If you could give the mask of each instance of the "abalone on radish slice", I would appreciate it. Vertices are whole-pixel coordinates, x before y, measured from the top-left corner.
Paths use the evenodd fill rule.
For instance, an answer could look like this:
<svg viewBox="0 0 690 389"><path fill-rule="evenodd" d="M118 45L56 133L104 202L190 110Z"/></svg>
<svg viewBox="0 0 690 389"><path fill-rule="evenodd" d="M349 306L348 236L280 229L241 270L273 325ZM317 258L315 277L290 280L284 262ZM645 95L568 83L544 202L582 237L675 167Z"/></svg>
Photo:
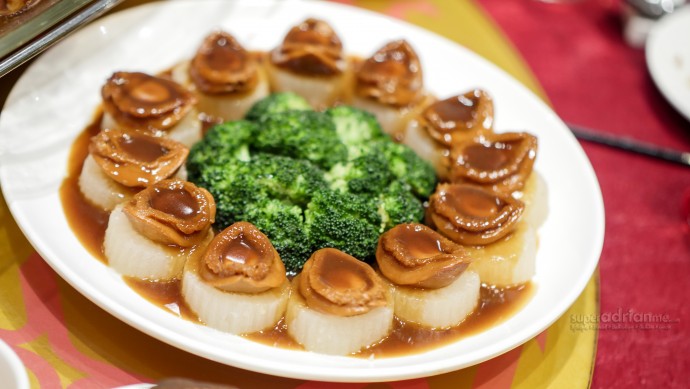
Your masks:
<svg viewBox="0 0 690 389"><path fill-rule="evenodd" d="M293 92L304 97L315 109L321 109L330 106L343 99L351 72L349 63L344 55L342 42L331 26L323 20L309 18L292 28L286 35L282 43L269 53L268 64L269 75L273 89L277 92Z"/></svg>
<svg viewBox="0 0 690 389"><path fill-rule="evenodd" d="M105 210L111 210L118 204L125 201L142 188L166 179L174 177L185 179L186 175L184 163L189 152L188 148L180 143L170 139L158 137L142 132L114 129L110 130L102 130L92 138L89 147L89 153L85 160L79 179L79 188L87 200Z"/></svg>
<svg viewBox="0 0 690 389"><path fill-rule="evenodd" d="M186 261L202 254L213 235L211 226L215 220L216 207L214 199L209 192L189 182L178 180L164 180L150 186L136 194L132 199L125 203L117 206L110 216L104 239L104 252L110 266L123 275L148 280L169 280L179 278Z"/></svg>
<svg viewBox="0 0 690 389"><path fill-rule="evenodd" d="M517 285L529 281L535 273L537 246L537 237L536 230L529 221L522 218L525 211L524 203L510 195L498 193L480 186L465 184L441 184L431 197L428 212L428 218L439 232L457 243L462 244L472 260L469 270L477 273L482 283L501 287Z"/></svg>
<svg viewBox="0 0 690 389"><path fill-rule="evenodd" d="M307 350L328 354L343 355L354 353L381 340L391 332L393 323L393 300L388 286L369 265L334 248L326 248L316 251L304 265L302 272L292 281L293 291L288 302L286 321L289 335Z"/></svg>
<svg viewBox="0 0 690 389"><path fill-rule="evenodd" d="M121 129L146 131L157 136L167 136L184 144L190 146L201 138L201 122L198 117L198 112L195 107L197 100L194 94L175 82L165 78L153 76L142 72L126 72L120 71L113 74L106 82L101 91L103 102L104 115L101 124L102 129Z"/></svg>
<svg viewBox="0 0 690 389"><path fill-rule="evenodd" d="M283 263L278 253L266 236L249 222L237 222L216 235L209 245L204 255L189 261L185 267L182 285L182 294L189 307L198 315L199 319L209 326L219 330L235 334L241 334L259 331L274 326L284 314L290 290Z"/></svg>
<svg viewBox="0 0 690 389"><path fill-rule="evenodd" d="M410 44L404 40L398 40L387 44L370 57L362 62L355 71L352 104L357 107L373 113L377 118L385 132L389 134L398 141L402 141L408 122L419 113L431 98L424 89L422 66L416 53Z"/></svg>
<svg viewBox="0 0 690 389"><path fill-rule="evenodd" d="M457 325L463 321L477 308L480 295L480 277L474 272L467 270L470 260L463 247L453 242L423 224L400 224L386 232L380 238L376 253L376 261L383 276L392 283L395 313L400 319L433 328L446 328Z"/></svg>
<svg viewBox="0 0 690 389"><path fill-rule="evenodd" d="M248 52L232 35L224 31L219 30L208 35L201 44L191 60L184 61L173 68L172 73L173 80L195 92L199 100L197 106L200 111L222 121L237 120L242 118L255 102L267 96L270 92L270 87L267 76L257 53Z"/></svg>

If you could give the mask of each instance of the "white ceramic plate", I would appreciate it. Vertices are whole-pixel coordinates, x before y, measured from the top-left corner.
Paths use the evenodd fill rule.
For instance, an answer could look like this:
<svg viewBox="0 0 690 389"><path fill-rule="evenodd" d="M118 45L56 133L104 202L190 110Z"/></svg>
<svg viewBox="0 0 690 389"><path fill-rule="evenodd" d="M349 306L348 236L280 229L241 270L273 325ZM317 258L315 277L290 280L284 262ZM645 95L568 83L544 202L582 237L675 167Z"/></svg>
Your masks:
<svg viewBox="0 0 690 389"><path fill-rule="evenodd" d="M690 121L690 6L686 6L657 22L650 33L646 45L646 58L648 67L654 81L661 92L674 107Z"/></svg>
<svg viewBox="0 0 690 389"><path fill-rule="evenodd" d="M558 117L526 88L477 55L441 37L402 22L346 6L316 2L193 0L154 3L116 14L92 24L43 55L22 75L8 99L0 120L1 157L0 183L15 219L41 255L66 280L95 303L127 323L167 343L209 359L258 372L297 378L337 381L375 381L401 379L437 374L475 364L510 350L538 334L556 320L578 298L596 267L603 242L604 218L602 198L595 175L582 149ZM58 188L66 174L68 151L73 140L89 121L100 100L100 86L116 70L160 71L193 54L202 37L216 26L234 33L247 48L268 50L278 44L289 28L309 15L329 21L341 37L348 52L369 55L389 40L406 37L421 55L427 87L441 98L479 86L491 92L495 99L498 129L527 130L539 136L540 150L535 167L548 183L550 216L541 229L534 296L524 308L508 320L480 334L422 354L375 360L331 356L269 347L182 320L152 305L128 287L116 273L89 255L69 229L58 196Z"/></svg>
<svg viewBox="0 0 690 389"><path fill-rule="evenodd" d="M7 344L0 340L0 381L3 387L18 389L29 389L29 379L25 368L18 356L14 352Z"/></svg>

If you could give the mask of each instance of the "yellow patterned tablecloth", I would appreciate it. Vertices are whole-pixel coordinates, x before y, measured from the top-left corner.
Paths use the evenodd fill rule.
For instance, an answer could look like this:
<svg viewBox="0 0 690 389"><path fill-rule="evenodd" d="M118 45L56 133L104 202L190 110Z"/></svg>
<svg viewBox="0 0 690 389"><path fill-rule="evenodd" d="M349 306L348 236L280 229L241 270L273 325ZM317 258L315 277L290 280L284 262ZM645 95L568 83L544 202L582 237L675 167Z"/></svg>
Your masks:
<svg viewBox="0 0 690 389"><path fill-rule="evenodd" d="M597 315L599 310L598 273L594 276L574 305L553 325L534 339L503 355L473 367L433 377L383 384L328 384L279 378L246 371L208 361L158 341L124 324L83 297L58 276L34 251L15 223L4 200L0 197L0 338L10 345L26 365L32 386L48 388L67 387L81 388L112 387L142 382L152 382L169 376L181 376L210 381L231 383L243 388L394 388L582 388L590 385L596 350L596 331L572 331L570 324L571 315ZM372 10L405 20L447 37L475 51L504 69L536 93L545 98L537 82L516 51L476 3L464 0L352 1L339 1ZM0 99L4 99L19 75L15 73L0 80ZM134 6L148 1L131 0L117 9Z"/></svg>

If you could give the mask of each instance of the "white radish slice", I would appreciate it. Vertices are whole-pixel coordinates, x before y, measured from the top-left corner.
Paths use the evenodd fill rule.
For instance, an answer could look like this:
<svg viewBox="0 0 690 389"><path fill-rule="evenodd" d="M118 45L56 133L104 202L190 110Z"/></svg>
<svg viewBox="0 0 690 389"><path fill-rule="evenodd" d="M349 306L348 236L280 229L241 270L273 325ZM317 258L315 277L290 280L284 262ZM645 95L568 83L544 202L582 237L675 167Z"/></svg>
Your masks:
<svg viewBox="0 0 690 389"><path fill-rule="evenodd" d="M470 270L477 272L482 283L499 287L508 287L528 282L535 274L537 247L537 235L535 230L529 223L522 221L517 226L515 231L499 241L485 246L467 247L468 256L474 260L469 267Z"/></svg>
<svg viewBox="0 0 690 389"><path fill-rule="evenodd" d="M115 206L128 200L141 188L129 188L117 182L104 173L102 169L91 155L87 155L82 168L78 182L81 192L88 201L97 206L107 211L111 211ZM182 180L187 180L187 171L185 165L182 165L173 176Z"/></svg>
<svg viewBox="0 0 690 389"><path fill-rule="evenodd" d="M115 181L105 174L102 169L96 162L92 156L88 155L85 160L79 178L78 182L81 192L88 201L104 210L109 211L119 204L131 198L135 192L131 189Z"/></svg>
<svg viewBox="0 0 690 389"><path fill-rule="evenodd" d="M190 61L184 61L176 65L172 70L172 80L197 93L198 101L197 105L198 111L225 121L242 119L255 102L262 99L270 94L270 87L267 76L263 69L259 68L258 75L259 78L255 88L251 92L239 94L215 94L213 95L205 94L197 90L189 75L189 69Z"/></svg>
<svg viewBox="0 0 690 389"><path fill-rule="evenodd" d="M410 111L406 109L400 109L379 103L373 100L358 97L354 97L351 105L369 112L376 116L377 119L385 133L386 133L395 139L400 139L404 132L412 115Z"/></svg>
<svg viewBox="0 0 690 389"><path fill-rule="evenodd" d="M537 229L543 224L547 217L548 213L548 191L546 183L543 177L536 172L533 172L527 180L521 194L520 200L525 203L525 212L522 217L522 220Z"/></svg>
<svg viewBox="0 0 690 389"><path fill-rule="evenodd" d="M433 100L432 96L427 95L422 98L420 102L413 106L408 107L398 108L383 104L373 100L356 96L352 100L352 105L369 112L375 115L385 133L389 134L393 139L399 142L406 143L405 138L410 122L422 112Z"/></svg>
<svg viewBox="0 0 690 389"><path fill-rule="evenodd" d="M448 176L448 159L449 151L434 140L420 124L417 120L412 120L408 124L403 137L402 143L410 147L419 156L434 166L436 173L439 177L444 178Z"/></svg>
<svg viewBox="0 0 690 389"><path fill-rule="evenodd" d="M167 131L167 135L163 134L169 138L177 141L188 147L190 147L202 138L202 124L199 118L199 112L195 107L176 124L176 125Z"/></svg>
<svg viewBox="0 0 690 389"><path fill-rule="evenodd" d="M292 292L287 308L286 319L288 334L308 351L334 355L346 355L354 353L378 342L384 338L391 332L393 323L393 313L392 298L390 293L386 293L388 302L386 306L375 308L364 314L352 316L338 316L320 312L307 307L306 302L297 289ZM297 285L299 276L293 280L293 285Z"/></svg>
<svg viewBox="0 0 690 389"><path fill-rule="evenodd" d="M213 233L209 231L208 237L200 244L187 248L169 246L152 241L135 230L123 210L123 206L119 205L112 212L110 216L104 239L104 252L110 266L122 275L149 280L163 281L180 278L186 261L202 254L203 250L213 237Z"/></svg>
<svg viewBox="0 0 690 389"><path fill-rule="evenodd" d="M182 280L182 294L189 307L196 313L200 320L210 327L233 334L244 334L260 331L274 326L283 317L290 293L290 283L286 280L281 286L259 293L236 293L223 291L205 283L198 274L198 258L189 262L185 268Z"/></svg>
<svg viewBox="0 0 690 389"><path fill-rule="evenodd" d="M452 283L442 288L434 289L422 289L393 285L393 292L395 315L400 319L436 329L448 328L459 324L463 321L477 308L480 297L480 279L476 272L466 270Z"/></svg>
<svg viewBox="0 0 690 389"><path fill-rule="evenodd" d="M306 99L312 107L318 110L324 109L333 105L343 99L342 92L345 88L344 86L349 78L349 70L338 75L327 77L311 77L295 74L289 71L270 65L267 65L270 82L272 87L275 92L292 92Z"/></svg>

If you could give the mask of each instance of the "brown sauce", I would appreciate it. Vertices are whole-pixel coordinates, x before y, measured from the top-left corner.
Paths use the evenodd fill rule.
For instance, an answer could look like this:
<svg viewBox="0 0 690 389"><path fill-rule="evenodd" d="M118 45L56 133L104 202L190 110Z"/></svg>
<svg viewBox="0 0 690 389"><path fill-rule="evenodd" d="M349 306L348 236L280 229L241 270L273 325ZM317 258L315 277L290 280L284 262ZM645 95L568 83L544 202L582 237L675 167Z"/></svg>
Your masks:
<svg viewBox="0 0 690 389"><path fill-rule="evenodd" d="M426 118L434 123L441 129L454 129L457 122L467 122L473 119L475 108L478 102L461 95L436 102L426 110L425 114Z"/></svg>
<svg viewBox="0 0 690 389"><path fill-rule="evenodd" d="M152 162L165 155L169 152L169 150L157 142L152 140L147 137L130 134L129 136L121 138L119 142L120 147L128 154L141 161L148 162Z"/></svg>
<svg viewBox="0 0 690 389"><path fill-rule="evenodd" d="M107 260L103 252L103 242L109 217L109 213L90 203L82 194L78 182L84 161L88 154L88 148L91 137L95 136L100 130L101 115L99 113L95 119L77 138L73 144L70 153L68 163L68 175L61 185L59 193L67 221L71 229L90 254L107 264Z"/></svg>
<svg viewBox="0 0 690 389"><path fill-rule="evenodd" d="M432 257L444 252L442 246L441 241L434 236L434 234L421 232L410 228L399 229L398 236L395 238L402 244L407 244L408 246L409 255L415 258L425 258Z"/></svg>
<svg viewBox="0 0 690 389"><path fill-rule="evenodd" d="M443 198L451 207L457 210L463 215L474 217L484 218L491 217L498 213L505 204L498 198L481 190L468 186L457 186L448 189Z"/></svg>
<svg viewBox="0 0 690 389"><path fill-rule="evenodd" d="M189 219L193 217L198 213L199 207L195 197L185 189L160 189L151 196L150 205L152 208L181 219Z"/></svg>
<svg viewBox="0 0 690 389"><path fill-rule="evenodd" d="M164 282L157 282L139 279L125 276L123 279L127 285L151 302L163 309L168 311L173 314L184 319L194 322L200 322L197 316L188 306L182 296L181 289L181 280L175 280Z"/></svg>
<svg viewBox="0 0 690 389"><path fill-rule="evenodd" d="M380 342L363 350L354 356L363 358L376 357L392 357L419 353L455 342L468 336L482 332L508 319L518 311L529 301L535 290L531 282L514 288L497 289L482 285L479 308L460 325L444 330L433 330L395 318L393 330L390 335ZM101 114L77 137L71 148L68 164L68 174L60 188L60 197L68 224L79 240L92 255L107 264L103 251L103 242L108 221L109 213L89 203L80 192L78 181L84 161L88 153L89 140L100 131ZM124 277L125 283L143 297L159 307L181 318L194 322L201 322L185 302L181 293L181 281L157 282ZM268 345L289 349L302 350L301 346L289 337L284 319L281 319L272 329L244 335L247 339ZM211 117L206 119L201 115L205 131L215 123ZM353 56L352 61L357 62L357 58Z"/></svg>
<svg viewBox="0 0 690 389"><path fill-rule="evenodd" d="M318 277L323 284L336 291L355 290L359 291L372 289L374 283L362 263L353 259L348 259L344 253L334 250L329 253L328 261L324 259L314 264L313 269L317 269Z"/></svg>
<svg viewBox="0 0 690 389"><path fill-rule="evenodd" d="M477 144L466 147L463 152L464 156L464 159L469 166L485 171L491 171L498 170L505 167L508 163L514 159L514 153L511 147L497 147L498 145L486 146L482 144Z"/></svg>
<svg viewBox="0 0 690 389"><path fill-rule="evenodd" d="M261 258L262 253L251 240L245 238L244 234L240 234L237 238L230 241L226 246L222 252L223 261L228 261L239 264L253 265L259 263Z"/></svg>

